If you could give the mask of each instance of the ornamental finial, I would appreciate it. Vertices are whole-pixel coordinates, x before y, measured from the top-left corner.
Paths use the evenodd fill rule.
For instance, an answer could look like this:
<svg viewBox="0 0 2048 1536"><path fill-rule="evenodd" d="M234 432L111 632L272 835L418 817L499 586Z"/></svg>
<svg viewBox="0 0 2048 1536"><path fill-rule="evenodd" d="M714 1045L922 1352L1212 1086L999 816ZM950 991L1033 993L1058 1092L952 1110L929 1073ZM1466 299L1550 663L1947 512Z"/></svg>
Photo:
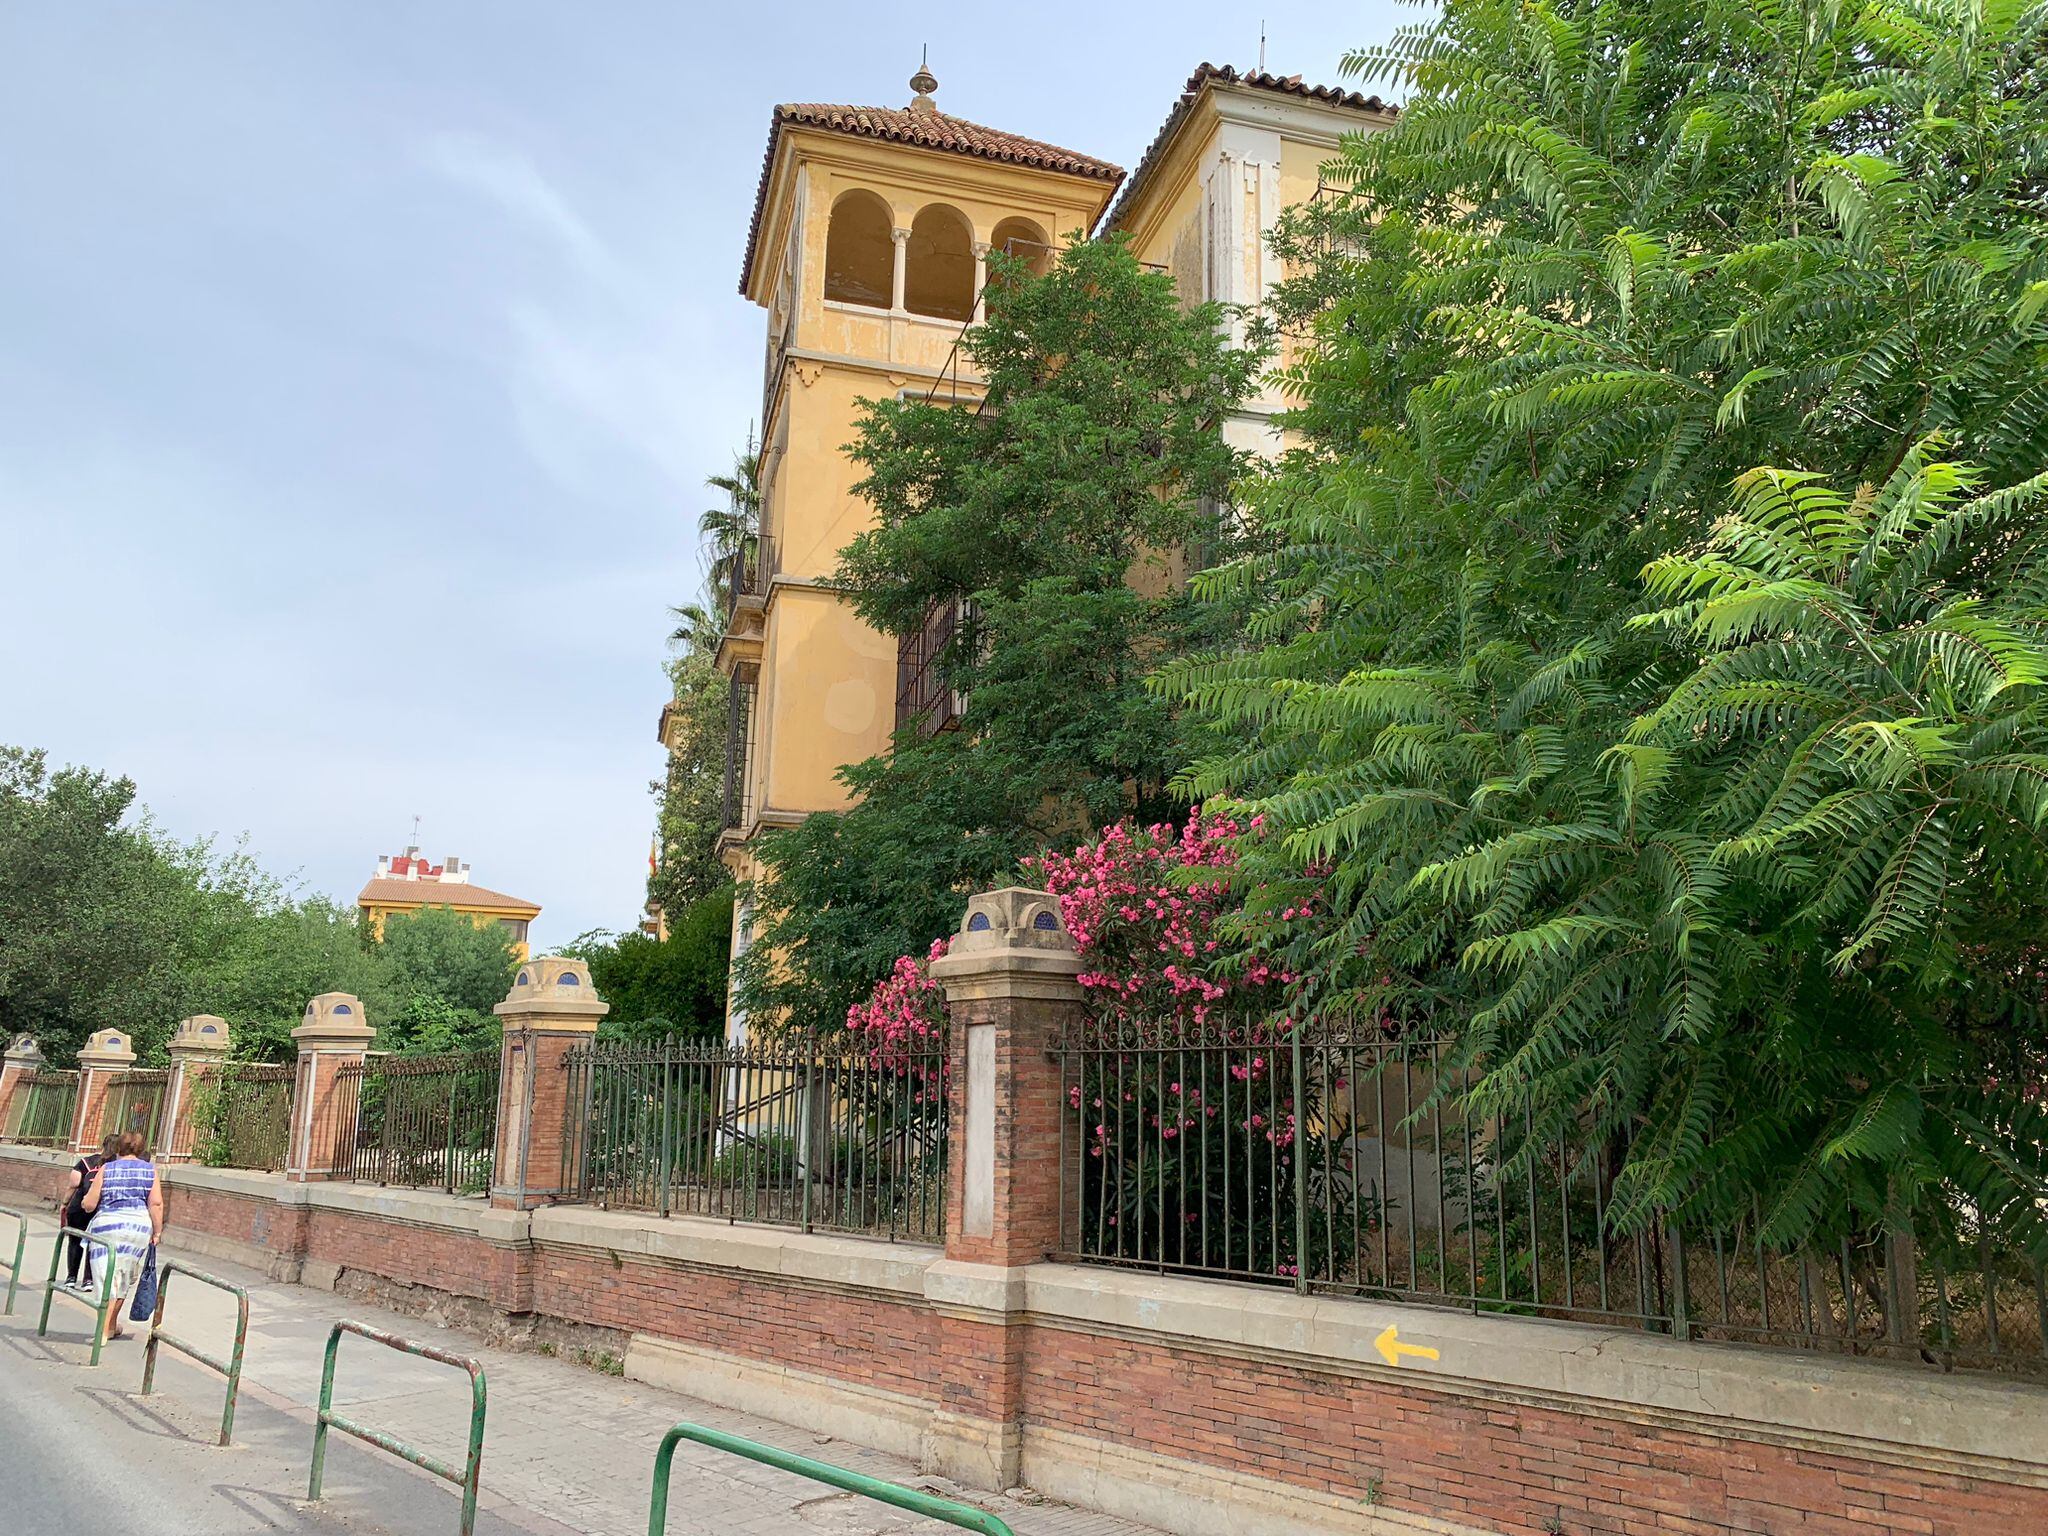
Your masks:
<svg viewBox="0 0 2048 1536"><path fill-rule="evenodd" d="M939 82L928 68L928 44L921 50L921 61L918 70L910 79L909 83L915 94L910 105L911 112L934 113L936 108L932 93L938 88Z"/></svg>

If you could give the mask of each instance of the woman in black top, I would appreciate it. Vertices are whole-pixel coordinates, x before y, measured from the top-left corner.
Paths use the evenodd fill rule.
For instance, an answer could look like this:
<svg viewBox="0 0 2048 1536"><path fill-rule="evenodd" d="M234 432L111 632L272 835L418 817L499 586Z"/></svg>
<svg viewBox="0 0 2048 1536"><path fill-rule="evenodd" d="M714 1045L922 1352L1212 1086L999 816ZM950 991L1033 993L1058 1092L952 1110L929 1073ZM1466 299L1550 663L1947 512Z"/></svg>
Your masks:
<svg viewBox="0 0 2048 1536"><path fill-rule="evenodd" d="M83 1231L90 1217L82 1203L96 1171L113 1156L117 1138L110 1136L105 1138L99 1151L80 1158L71 1170L63 1204L63 1223L65 1227ZM80 1237L67 1237L66 1288L88 1292L94 1287L90 1248Z"/></svg>

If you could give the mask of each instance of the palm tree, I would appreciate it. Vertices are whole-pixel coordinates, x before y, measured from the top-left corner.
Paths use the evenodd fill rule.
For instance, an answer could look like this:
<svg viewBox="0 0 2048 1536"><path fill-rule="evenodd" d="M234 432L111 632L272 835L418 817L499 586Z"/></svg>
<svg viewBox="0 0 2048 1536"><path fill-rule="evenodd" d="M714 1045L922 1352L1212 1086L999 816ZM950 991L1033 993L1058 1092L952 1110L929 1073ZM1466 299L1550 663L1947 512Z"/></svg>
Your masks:
<svg viewBox="0 0 2048 1536"><path fill-rule="evenodd" d="M704 510L699 516L699 530L704 541L707 575L701 600L670 609L678 624L669 637L672 644L703 652L715 651L724 631L724 621L735 594L735 583L753 563L758 548L761 504L758 451L750 433L747 450L735 455L732 473L707 477L706 486L726 493L725 504ZM736 558L743 572L733 570Z"/></svg>
<svg viewBox="0 0 2048 1536"><path fill-rule="evenodd" d="M723 635L723 623L703 603L690 603L671 608L671 614L679 622L669 637L670 642L688 650L707 654L715 651Z"/></svg>
<svg viewBox="0 0 2048 1536"><path fill-rule="evenodd" d="M761 501L758 452L750 434L747 450L735 456L732 474L708 476L706 486L725 492L726 503L701 512L698 526L705 543L709 576L707 593L716 612L728 610L742 582L749 579L759 545Z"/></svg>

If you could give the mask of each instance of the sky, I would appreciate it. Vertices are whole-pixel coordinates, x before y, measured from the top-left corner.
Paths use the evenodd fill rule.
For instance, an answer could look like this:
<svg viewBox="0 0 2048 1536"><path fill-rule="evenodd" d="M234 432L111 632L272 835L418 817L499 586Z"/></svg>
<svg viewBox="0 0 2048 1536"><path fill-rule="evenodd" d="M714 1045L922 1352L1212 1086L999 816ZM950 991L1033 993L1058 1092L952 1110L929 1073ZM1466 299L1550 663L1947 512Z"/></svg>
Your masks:
<svg viewBox="0 0 2048 1536"><path fill-rule="evenodd" d="M461 856L481 883L540 902L539 946L638 921L651 834L668 606L695 598L703 577L694 524L757 410L765 317L735 291L772 105L779 100L901 105L926 44L942 110L1133 166L1197 62L1256 64L1262 12L1269 69L1334 83L1340 55L1418 17L1394 0L1005 7L705 6L686 0L191 0L0 5L0 591L0 741L133 778L154 820L174 837L238 840L301 890L351 902L379 856L418 838L429 857Z"/></svg>

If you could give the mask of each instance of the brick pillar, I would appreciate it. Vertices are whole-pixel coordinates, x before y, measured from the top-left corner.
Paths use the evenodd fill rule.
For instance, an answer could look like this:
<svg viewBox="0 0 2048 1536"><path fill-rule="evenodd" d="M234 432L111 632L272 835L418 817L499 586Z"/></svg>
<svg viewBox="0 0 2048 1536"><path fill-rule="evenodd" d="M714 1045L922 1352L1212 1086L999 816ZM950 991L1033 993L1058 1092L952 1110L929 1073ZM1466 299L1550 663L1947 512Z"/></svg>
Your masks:
<svg viewBox="0 0 2048 1536"><path fill-rule="evenodd" d="M940 1406L925 1437L924 1466L971 1486L1001 1490L1019 1482L1022 1438L1022 1365L1025 1313L1024 1267L1046 1259L1059 1242L1063 1107L1059 1072L1049 1053L1057 1029L1077 1019L1083 1006L1079 957L1050 893L1010 887L972 897L959 935L930 972L945 988L951 1018L949 1186L945 1259L930 1270L926 1289L940 1319Z"/></svg>
<svg viewBox="0 0 2048 1536"><path fill-rule="evenodd" d="M503 1025L498 1128L491 1197L494 1207L524 1210L555 1202L571 1192L573 1177L565 1179L564 1140L579 1128L568 1099L573 1085L563 1063L568 1050L590 1041L610 1007L595 993L585 961L549 956L522 963L507 997L494 1008Z"/></svg>
<svg viewBox="0 0 2048 1536"><path fill-rule="evenodd" d="M168 1046L170 1069L162 1118L162 1149L158 1161L190 1161L192 1154L191 1119L194 1087L225 1058L229 1048L229 1029L225 1020L213 1015L195 1015L180 1021Z"/></svg>
<svg viewBox="0 0 2048 1536"><path fill-rule="evenodd" d="M130 1038L118 1030L96 1031L77 1055L80 1074L69 1151L81 1153L97 1148L103 1135L104 1104L111 1077L130 1068L135 1059Z"/></svg>
<svg viewBox="0 0 2048 1536"><path fill-rule="evenodd" d="M292 1032L299 1051L293 1097L291 1131L286 1173L294 1183L330 1178L334 1167L334 1147L346 1121L352 1134L358 1094L338 1089L341 1068L361 1063L375 1035L358 997L336 992L318 995L308 1002L301 1025Z"/></svg>
<svg viewBox="0 0 2048 1536"><path fill-rule="evenodd" d="M10 1116L14 1111L14 1102L22 1080L29 1074L41 1069L44 1064L40 1051L33 1037L24 1033L16 1037L0 1060L0 1135L5 1135L11 1124Z"/></svg>

